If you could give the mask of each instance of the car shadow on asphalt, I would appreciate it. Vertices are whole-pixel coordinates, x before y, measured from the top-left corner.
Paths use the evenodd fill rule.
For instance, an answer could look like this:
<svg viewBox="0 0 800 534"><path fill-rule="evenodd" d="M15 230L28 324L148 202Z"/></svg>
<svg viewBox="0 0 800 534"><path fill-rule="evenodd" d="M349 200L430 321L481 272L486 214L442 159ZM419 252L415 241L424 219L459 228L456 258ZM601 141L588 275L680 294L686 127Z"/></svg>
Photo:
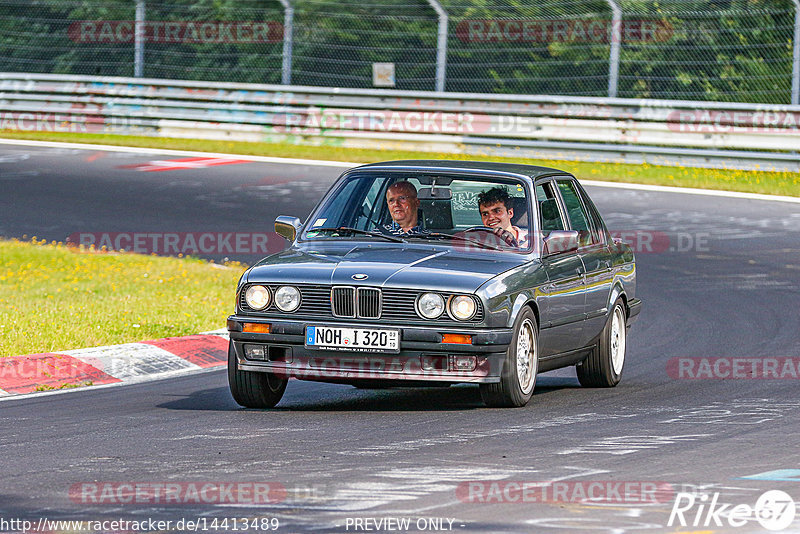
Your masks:
<svg viewBox="0 0 800 534"><path fill-rule="evenodd" d="M458 411L480 409L489 409L483 404L478 386L472 385L455 385L450 387L435 387L372 389L356 389L349 386L340 386L340 394L313 397L298 391L296 395L287 390L286 397L273 409L279 411L409 411ZM537 383L533 398L526 407L535 406L537 398L569 388L581 388L574 379L538 377L541 382Z"/></svg>
<svg viewBox="0 0 800 534"><path fill-rule="evenodd" d="M188 395L176 394L168 396L174 399L158 404L157 407L172 410L207 411L229 411L236 410L241 408L232 398L228 387L218 387L214 388L194 391Z"/></svg>
<svg viewBox="0 0 800 534"><path fill-rule="evenodd" d="M352 386L291 380L288 386L285 395L273 411L439 411L468 410L486 408L481 399L478 386L473 385L456 385L449 387L430 387L367 389L357 389ZM174 399L161 403L157 407L171 410L216 411L249 410L235 403L226 386L195 391L188 395L176 395ZM576 380L564 377L538 376L533 398L528 406L535 405L536 399L567 389L580 388Z"/></svg>

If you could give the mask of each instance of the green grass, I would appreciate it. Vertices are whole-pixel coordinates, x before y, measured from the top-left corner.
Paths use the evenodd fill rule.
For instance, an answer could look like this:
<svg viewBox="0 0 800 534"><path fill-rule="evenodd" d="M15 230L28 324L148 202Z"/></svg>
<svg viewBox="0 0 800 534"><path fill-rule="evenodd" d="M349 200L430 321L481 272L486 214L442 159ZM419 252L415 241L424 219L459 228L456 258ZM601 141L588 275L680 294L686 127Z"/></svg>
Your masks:
<svg viewBox="0 0 800 534"><path fill-rule="evenodd" d="M245 266L238 264L223 266L192 258L174 258L122 253L81 252L61 244L38 241L0 240L0 357L48 352L193 334L225 327L225 317L233 311L235 286Z"/></svg>
<svg viewBox="0 0 800 534"><path fill-rule="evenodd" d="M90 386L93 385L93 381L85 381L87 382L75 383L64 383L57 386L53 386L45 384L34 387L34 391L38 392L68 389Z"/></svg>
<svg viewBox="0 0 800 534"><path fill-rule="evenodd" d="M369 162L399 159L438 159L487 160L526 163L560 168L572 173L581 179L713 189L800 197L800 173L728 170L616 163L596 163L470 155L389 150L354 149L332 146L315 146L165 138L45 132L22 132L0 131L0 137L9 138L101 144L267 156L316 159L355 162Z"/></svg>

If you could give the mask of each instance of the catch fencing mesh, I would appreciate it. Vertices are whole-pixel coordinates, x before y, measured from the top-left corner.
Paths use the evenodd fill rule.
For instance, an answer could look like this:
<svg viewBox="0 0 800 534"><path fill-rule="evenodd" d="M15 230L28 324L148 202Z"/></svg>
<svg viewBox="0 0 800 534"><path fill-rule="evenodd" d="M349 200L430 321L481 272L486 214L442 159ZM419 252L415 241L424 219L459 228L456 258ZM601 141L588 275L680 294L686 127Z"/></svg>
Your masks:
<svg viewBox="0 0 800 534"><path fill-rule="evenodd" d="M441 0L440 5L447 18L446 29L436 7L423 0L145 0L0 0L0 71L75 74L364 88L383 87L411 90L435 90L443 79L446 92L534 94L782 103L791 103L796 17L793 0L544 0L535 3L509 0ZM615 25L613 4L619 8L620 23ZM444 43L437 38L441 29L447 31Z"/></svg>

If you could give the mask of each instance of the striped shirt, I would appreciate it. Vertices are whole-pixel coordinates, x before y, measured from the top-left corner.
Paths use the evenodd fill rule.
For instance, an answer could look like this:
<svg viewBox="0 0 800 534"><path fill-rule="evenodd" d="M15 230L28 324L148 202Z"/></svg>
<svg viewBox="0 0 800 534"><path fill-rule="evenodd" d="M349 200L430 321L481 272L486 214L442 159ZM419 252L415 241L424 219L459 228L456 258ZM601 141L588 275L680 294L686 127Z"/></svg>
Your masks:
<svg viewBox="0 0 800 534"><path fill-rule="evenodd" d="M419 225L412 227L408 232L404 231L400 225L394 221L392 223L384 225L383 228L384 231L394 236L401 237L417 235L425 235L430 233L429 231L423 228Z"/></svg>

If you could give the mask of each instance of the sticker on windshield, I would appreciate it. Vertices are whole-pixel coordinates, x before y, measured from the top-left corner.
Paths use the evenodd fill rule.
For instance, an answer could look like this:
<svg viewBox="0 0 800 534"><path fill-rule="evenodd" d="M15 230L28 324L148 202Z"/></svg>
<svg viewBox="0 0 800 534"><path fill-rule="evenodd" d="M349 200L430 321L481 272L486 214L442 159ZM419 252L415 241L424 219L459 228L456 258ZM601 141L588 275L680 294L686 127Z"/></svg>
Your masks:
<svg viewBox="0 0 800 534"><path fill-rule="evenodd" d="M319 218L321 219L317 219L312 226L313 227L319 227L323 225L327 220L327 218Z"/></svg>

